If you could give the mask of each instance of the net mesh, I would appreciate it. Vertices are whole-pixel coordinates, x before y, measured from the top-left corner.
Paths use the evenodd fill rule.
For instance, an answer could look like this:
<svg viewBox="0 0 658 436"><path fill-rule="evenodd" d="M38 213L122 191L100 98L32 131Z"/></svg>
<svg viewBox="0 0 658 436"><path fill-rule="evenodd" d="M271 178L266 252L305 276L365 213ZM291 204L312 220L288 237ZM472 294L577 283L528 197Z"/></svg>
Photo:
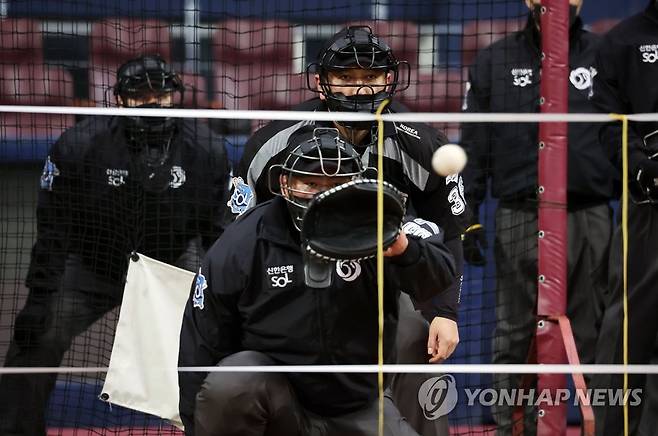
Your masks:
<svg viewBox="0 0 658 436"><path fill-rule="evenodd" d="M381 2L361 1L283 1L265 2L238 0L231 2L175 1L158 2L149 0L106 2L75 0L64 2L27 0L2 3L0 27L0 104L47 106L117 106L112 90L118 65L139 54L160 53L182 76L185 87L183 108L283 110L318 95L306 88L314 79L306 73L306 65L314 60L324 41L345 24L365 24L392 47L396 56L411 65L410 86L397 98L414 112L537 112L538 94L523 108L516 106L520 95L512 93L490 96L499 106L469 108L465 93L470 75L481 73L474 65L478 51L526 26L527 9L520 0L417 1ZM513 321L514 291L529 284L524 274L536 277L536 201L510 205L514 213L500 209L485 185L474 184L478 189L479 216L489 243L486 267L465 267L459 325L461 342L451 361L458 363L523 363L523 356L493 358L508 348L511 337L526 356L535 322L534 316L504 332L500 322ZM44 161L53 143L67 129L84 120L85 116L2 112L0 116L0 225L2 240L0 255L0 363L9 367L9 345L15 333L17 317L28 294L25 284L36 236L38 194L43 186ZM109 405L97 399L103 382L103 375L58 375L47 409L47 424L53 434L66 434L67 428L85 428L97 434L176 434L176 429L155 418ZM107 225L118 219L133 219L132 229L151 229L129 237L153 242L153 256L174 264L185 250L170 223L179 217L181 203L203 204L208 193L173 200L149 218L148 196L135 194L123 209L108 210L100 205L96 217L83 214L91 202L85 199L65 215L82 227L86 223ZM81 367L107 366L118 317L117 299L105 296L94 300L90 308L73 299L70 313L92 312L90 327L79 327L59 366ZM267 122L256 115L250 120L214 118L190 122L191 132L210 131L225 137L229 159L236 168L249 135ZM449 421L455 434L483 434L494 425L491 406L466 405L462 396ZM456 374L457 385L472 388L506 387L520 384L505 375ZM112 249L131 251L127 248L110 248L126 236L119 230L96 234L90 225L85 234L95 237L94 264L97 268ZM469 128L458 123L432 122L454 142L463 142ZM504 154L483 156L489 159L482 169L523 152L510 147ZM617 19L589 22L598 33L609 29ZM190 221L212 221L212 213L195 209ZM469 138L470 151L485 144L475 132ZM509 72L511 80L532 80L525 71ZM510 123L509 138L525 130L522 123ZM494 255L508 255L506 268L496 267ZM510 53L497 61L499 66L516 61ZM121 271L124 266L108 263L100 269ZM106 175L121 184L121 172ZM506 300L497 289L508 287ZM108 171L113 168L97 167L93 171ZM46 247L53 254L57 247Z"/></svg>

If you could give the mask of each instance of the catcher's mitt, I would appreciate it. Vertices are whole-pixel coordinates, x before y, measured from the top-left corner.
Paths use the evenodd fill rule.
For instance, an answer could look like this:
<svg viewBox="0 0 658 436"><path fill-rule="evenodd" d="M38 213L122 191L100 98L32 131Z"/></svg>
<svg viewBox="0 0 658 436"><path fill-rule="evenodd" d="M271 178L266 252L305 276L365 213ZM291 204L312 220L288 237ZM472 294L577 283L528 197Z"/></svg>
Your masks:
<svg viewBox="0 0 658 436"><path fill-rule="evenodd" d="M377 180L359 179L341 185L319 194L311 201L304 216L301 231L302 248L309 254L318 258L328 260L359 260L376 256L377 248ZM392 245L398 237L406 208L407 196L385 181L383 191L384 195L383 240L385 249Z"/></svg>

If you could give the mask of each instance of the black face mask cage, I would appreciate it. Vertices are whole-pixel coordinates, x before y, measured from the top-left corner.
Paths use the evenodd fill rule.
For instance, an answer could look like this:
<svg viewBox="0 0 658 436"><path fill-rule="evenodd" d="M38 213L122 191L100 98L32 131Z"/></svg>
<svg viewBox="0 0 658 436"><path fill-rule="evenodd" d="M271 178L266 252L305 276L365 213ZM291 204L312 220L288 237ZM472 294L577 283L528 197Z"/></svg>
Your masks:
<svg viewBox="0 0 658 436"><path fill-rule="evenodd" d="M347 27L345 36L336 41L328 48L323 51L318 62L310 64L306 69L307 86L311 91L323 94L330 110L337 111L374 113L380 104L386 99L391 99L397 91L403 91L409 87L410 79L410 71L409 64L405 61L398 61L393 54L391 49L372 34L372 30L367 26ZM338 72L350 69L360 69L371 70L391 75L386 85L358 84L347 84L339 86L357 88L356 95L347 96L342 93L333 92L328 78L329 72ZM314 73L318 73L320 90L311 84L310 77ZM404 71L405 79L401 81L401 65L405 65Z"/></svg>
<svg viewBox="0 0 658 436"><path fill-rule="evenodd" d="M159 100L171 96L171 104L163 107L173 108L182 106L185 88L179 76L171 70L160 56L142 56L142 57L128 61L117 70L117 81L113 89L114 96L118 105L126 106L129 99L137 100L136 108L162 108L163 104ZM167 160L171 143L176 133L177 124L175 119L168 117L125 116L121 118L128 142L143 164L151 168L161 166Z"/></svg>
<svg viewBox="0 0 658 436"><path fill-rule="evenodd" d="M283 164L270 166L268 177L270 192L276 195L281 196L288 202L288 207L295 227L299 230L305 212L313 196L319 193L293 187L292 182L293 178L307 176L348 178L353 179L362 177L364 170L361 157L352 145L340 139L337 128L314 128L313 137L294 147L285 160ZM281 193L281 187L273 185L273 176L277 177L281 175L285 175L287 182L283 190L286 194Z"/></svg>

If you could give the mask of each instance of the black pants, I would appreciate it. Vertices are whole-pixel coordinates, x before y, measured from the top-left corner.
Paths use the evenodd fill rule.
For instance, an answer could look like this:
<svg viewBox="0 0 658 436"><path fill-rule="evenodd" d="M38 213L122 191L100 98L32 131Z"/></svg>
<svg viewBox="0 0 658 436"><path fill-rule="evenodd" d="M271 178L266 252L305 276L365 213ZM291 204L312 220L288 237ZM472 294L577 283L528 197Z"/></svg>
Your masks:
<svg viewBox="0 0 658 436"><path fill-rule="evenodd" d="M633 364L650 364L658 329L658 207L649 205L640 205L630 204L629 211L628 307L628 363ZM610 256L611 277L610 282L612 293L609 304L605 312L597 346L596 363L607 364L612 363L623 364L623 335L622 270L621 231L617 230ZM629 407L630 434L656 434L656 427L649 424L656 421L656 416L643 416L646 405L656 406L657 385L655 376L649 376L649 383L645 375L628 375L628 389L642 389L641 404ZM611 405L595 408L597 435L618 435L623 433L623 407ZM594 377L594 388L619 389L623 387L623 379L621 375L603 375ZM640 433L638 429L641 420L644 432Z"/></svg>
<svg viewBox="0 0 658 436"><path fill-rule="evenodd" d="M496 213L496 232L495 255L497 273L496 296L496 329L494 334L492 364L514 364L526 362L530 344L536 329L537 297L537 213L536 204L520 204L513 207L500 206ZM581 363L593 363L598 321L601 316L604 297L607 291L607 270L609 247L612 229L612 215L608 204L568 212L568 288L567 313L570 319ZM493 413L499 435L511 435L512 408L507 406L494 406ZM494 389L512 389L521 387L521 376L500 374L493 377ZM530 407L526 410L524 424L525 434L534 434L536 427L535 411Z"/></svg>
<svg viewBox="0 0 658 436"><path fill-rule="evenodd" d="M378 434L378 406L377 401L361 410L337 417L322 417L308 411L299 403L293 390L285 375L277 373L210 373L206 378L196 398L195 418L195 436L262 436L296 435L323 436L373 436ZM418 435L402 417L390 398L385 397L385 435ZM263 353L252 351L243 351L224 358L218 365L273 365L273 361Z"/></svg>

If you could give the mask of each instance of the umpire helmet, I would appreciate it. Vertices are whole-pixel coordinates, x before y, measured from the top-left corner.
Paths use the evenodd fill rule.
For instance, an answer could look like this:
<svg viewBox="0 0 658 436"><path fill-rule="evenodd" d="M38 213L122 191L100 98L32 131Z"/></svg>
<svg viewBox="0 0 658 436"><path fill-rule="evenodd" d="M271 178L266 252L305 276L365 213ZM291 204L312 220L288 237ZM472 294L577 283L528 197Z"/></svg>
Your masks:
<svg viewBox="0 0 658 436"><path fill-rule="evenodd" d="M407 62L397 60L390 47L373 34L370 26L348 26L337 33L328 41L319 55L317 62L310 64L307 69L307 85L312 91L321 93L325 96L328 107L333 111L361 112L374 113L379 105L386 99L392 98L400 85L400 68L402 64L406 65L407 79L400 91L408 87L410 73ZM357 83L341 85L357 89L354 95L348 96L342 93L333 91L327 75L331 72L338 72L349 69L365 69L390 73L391 77L386 86L375 92L374 86L362 83ZM308 79L310 70L315 71L319 76L320 91L312 87ZM366 127L347 122L340 123L352 127Z"/></svg>
<svg viewBox="0 0 658 436"><path fill-rule="evenodd" d="M353 146L340 138L336 128L303 128L291 137L288 143L289 152L282 165L270 166L270 181L272 180L272 170L277 170L278 174L285 177L285 185L281 186L278 193L274 191L270 182L270 188L273 193L284 197L287 202L295 226L299 229L305 212L313 196L321 192L321 190L313 189L305 184L294 186L292 181L296 178L310 176L347 179L359 178L363 175L364 169L360 156Z"/></svg>
<svg viewBox="0 0 658 436"><path fill-rule="evenodd" d="M143 108L178 107L182 102L183 98L184 86L180 78L159 55L145 55L128 61L119 67L117 71L117 79L113 91L119 105ZM167 160L170 144L175 134L176 124L175 120L169 117L152 117L128 116L124 118L126 135L129 141L140 153L145 163L152 168L161 165ZM168 101L164 105L161 101Z"/></svg>

